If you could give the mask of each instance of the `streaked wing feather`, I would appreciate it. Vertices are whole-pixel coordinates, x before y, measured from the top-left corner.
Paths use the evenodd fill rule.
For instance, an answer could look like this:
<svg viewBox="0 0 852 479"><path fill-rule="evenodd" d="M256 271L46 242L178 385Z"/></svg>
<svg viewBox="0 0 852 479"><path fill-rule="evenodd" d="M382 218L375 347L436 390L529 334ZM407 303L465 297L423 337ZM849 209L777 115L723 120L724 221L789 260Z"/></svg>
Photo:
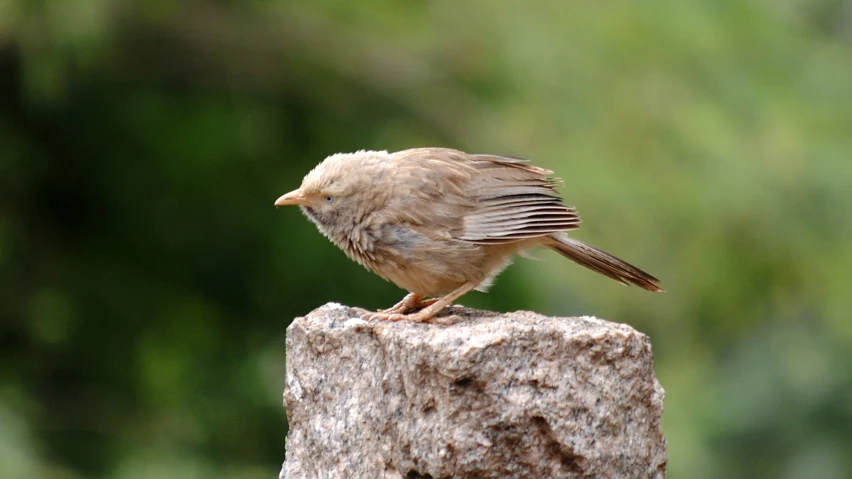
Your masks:
<svg viewBox="0 0 852 479"><path fill-rule="evenodd" d="M400 220L422 225L431 228L434 233L447 234L451 237L470 243L485 244L507 243L578 228L581 220L573 207L563 204L556 189L559 180L548 176L551 171L528 164L527 160L511 157L479 154L469 155L456 150L437 148L419 148L395 153L396 166L395 178L399 204Z"/></svg>
<svg viewBox="0 0 852 479"><path fill-rule="evenodd" d="M551 216L547 217L531 217L517 218L492 222L487 224L477 225L480 232L484 234L491 233L498 234L502 231L507 231L532 226L541 227L550 225L555 226L569 226L578 224L576 219L570 218Z"/></svg>
<svg viewBox="0 0 852 479"><path fill-rule="evenodd" d="M539 217L546 216L555 216L560 217L564 215L564 207L559 205L546 205L525 205L507 209L492 210L477 214L476 217L470 220L470 224L498 221L506 217L510 217L525 213L530 215Z"/></svg>
<svg viewBox="0 0 852 479"><path fill-rule="evenodd" d="M478 201L476 208L465 217L463 230L457 239L474 243L489 244L507 243L578 228L581 221L575 208L563 204L555 188L559 181L548 176L551 171L529 165L520 159L483 155L472 155L477 173L471 180L473 192Z"/></svg>

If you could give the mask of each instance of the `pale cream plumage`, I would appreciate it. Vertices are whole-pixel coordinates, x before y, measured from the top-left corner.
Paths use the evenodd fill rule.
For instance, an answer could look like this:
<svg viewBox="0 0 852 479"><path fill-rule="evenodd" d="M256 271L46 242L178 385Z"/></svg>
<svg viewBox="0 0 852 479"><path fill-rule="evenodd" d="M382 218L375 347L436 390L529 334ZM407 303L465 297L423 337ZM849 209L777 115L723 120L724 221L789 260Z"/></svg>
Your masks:
<svg viewBox="0 0 852 479"><path fill-rule="evenodd" d="M418 148L398 152L370 151L331 155L306 175L300 188L279 198L275 206L298 205L323 233L352 259L411 293L393 308L369 315L375 319L426 321L471 289L486 289L496 275L511 262L513 256L531 248L542 246L551 248L575 262L625 284L634 284L651 291L662 291L656 278L609 254L568 237L564 232L579 227L580 219L573 207L563 204L555 188L556 180L547 176L553 172L530 165L523 159L491 155L474 155L446 148ZM435 300L423 301L425 296L441 296ZM418 313L404 314L416 308L423 308Z"/></svg>

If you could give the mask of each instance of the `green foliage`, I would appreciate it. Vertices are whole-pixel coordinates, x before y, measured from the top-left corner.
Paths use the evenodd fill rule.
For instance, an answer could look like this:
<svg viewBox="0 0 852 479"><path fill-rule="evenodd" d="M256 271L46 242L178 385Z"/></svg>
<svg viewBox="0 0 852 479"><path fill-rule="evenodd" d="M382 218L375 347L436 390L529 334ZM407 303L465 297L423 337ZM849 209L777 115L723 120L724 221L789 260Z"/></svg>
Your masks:
<svg viewBox="0 0 852 479"><path fill-rule="evenodd" d="M518 260L489 294L464 297L464 304L495 309L533 309L551 315L593 315L631 324L653 337L659 379L667 391L665 423L671 478L842 478L852 474L852 323L849 319L852 254L852 7L844 0L587 2L278 2L145 2L0 0L0 461L2 478L270 477L283 458L286 421L280 401L284 372L284 333L290 319L330 300L372 308L393 304L403 293L349 261L296 212L273 209L274 198L295 187L313 165L332 152L437 145L527 157L565 178L564 196L587 220L577 236L637 264L663 279L666 295L624 288L542 252L543 261Z"/></svg>

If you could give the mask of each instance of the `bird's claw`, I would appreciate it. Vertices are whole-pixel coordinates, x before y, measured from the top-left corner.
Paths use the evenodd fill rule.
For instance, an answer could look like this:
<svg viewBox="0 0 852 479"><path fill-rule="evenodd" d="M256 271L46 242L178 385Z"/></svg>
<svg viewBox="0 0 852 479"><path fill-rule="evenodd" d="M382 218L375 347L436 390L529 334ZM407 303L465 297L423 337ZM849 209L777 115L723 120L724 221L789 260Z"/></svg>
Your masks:
<svg viewBox="0 0 852 479"><path fill-rule="evenodd" d="M407 315L396 313L390 313L381 310L377 312L372 312L363 314L360 318L366 321L394 321L392 322L400 321L406 319Z"/></svg>
<svg viewBox="0 0 852 479"><path fill-rule="evenodd" d="M415 323L427 323L432 322L436 319L432 315L424 314L423 310L417 313L405 314L383 312L375 312L365 313L361 318L367 321L390 321L394 322L403 321L407 321Z"/></svg>
<svg viewBox="0 0 852 479"><path fill-rule="evenodd" d="M438 317L429 314L423 311L416 313L407 314L391 313L380 311L376 312L369 312L362 315L361 318L366 321L390 321L394 322L403 321L408 321L414 323L426 323L443 325L448 326L463 321L463 319L457 315L453 315L444 317Z"/></svg>

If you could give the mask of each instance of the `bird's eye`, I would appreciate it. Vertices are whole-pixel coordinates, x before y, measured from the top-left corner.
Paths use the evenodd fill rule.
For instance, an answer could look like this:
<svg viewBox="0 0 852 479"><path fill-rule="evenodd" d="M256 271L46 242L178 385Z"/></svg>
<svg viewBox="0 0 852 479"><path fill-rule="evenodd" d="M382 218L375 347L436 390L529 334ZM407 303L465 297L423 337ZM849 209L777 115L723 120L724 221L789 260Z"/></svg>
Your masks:
<svg viewBox="0 0 852 479"><path fill-rule="evenodd" d="M334 201L334 197L329 195L325 196L325 201L328 203L332 203Z"/></svg>

